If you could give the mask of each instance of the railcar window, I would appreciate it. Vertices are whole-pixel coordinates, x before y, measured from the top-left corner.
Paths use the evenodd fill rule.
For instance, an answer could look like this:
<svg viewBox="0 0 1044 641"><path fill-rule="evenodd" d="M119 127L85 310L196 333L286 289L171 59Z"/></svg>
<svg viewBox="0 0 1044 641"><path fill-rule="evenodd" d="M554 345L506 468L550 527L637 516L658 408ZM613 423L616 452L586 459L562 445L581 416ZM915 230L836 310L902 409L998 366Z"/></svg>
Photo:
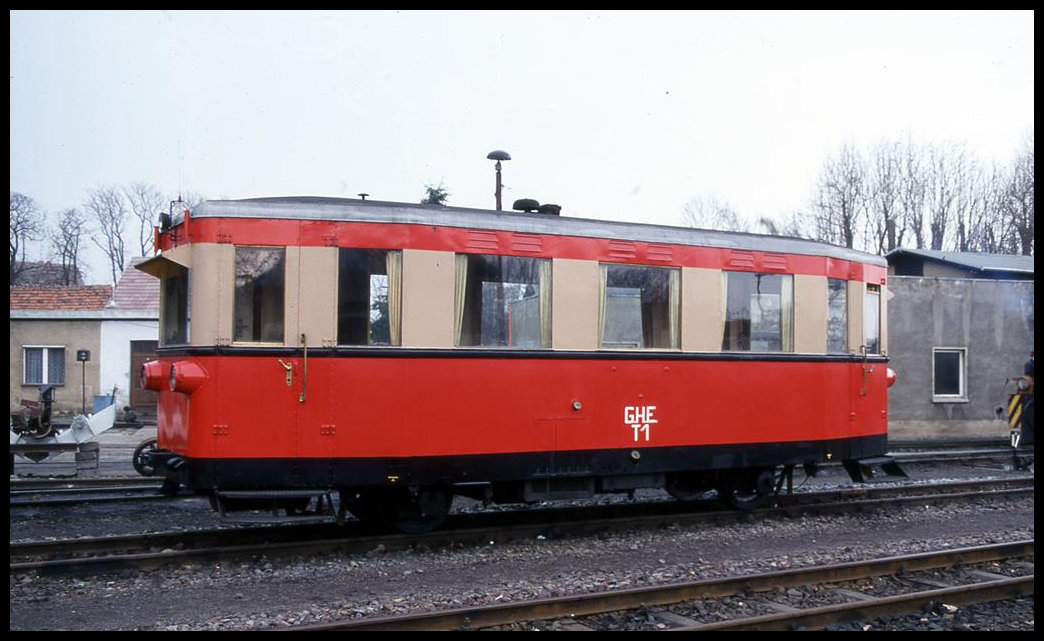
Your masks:
<svg viewBox="0 0 1044 641"><path fill-rule="evenodd" d="M848 284L846 280L840 279L828 278L828 307L827 330L827 353L848 353L847 330L847 310L848 304L847 300Z"/></svg>
<svg viewBox="0 0 1044 641"><path fill-rule="evenodd" d="M864 309L864 320L866 353L880 354L880 286L867 284Z"/></svg>
<svg viewBox="0 0 1044 641"><path fill-rule="evenodd" d="M164 345L184 344L189 342L189 274L187 269L179 268L176 273L163 278L162 285L163 299L162 297L163 321L162 336Z"/></svg>
<svg viewBox="0 0 1044 641"><path fill-rule="evenodd" d="M341 249L339 253L338 292L338 324L337 343L343 345L400 345L401 291L401 252L395 251L359 249Z"/></svg>
<svg viewBox="0 0 1044 641"><path fill-rule="evenodd" d="M285 266L285 248L236 246L235 252L234 327L234 340L241 342L283 342L284 330Z"/></svg>
<svg viewBox="0 0 1044 641"><path fill-rule="evenodd" d="M495 346L529 348L549 348L551 344L550 302L551 298L551 261L544 259L488 255L458 254L456 260L455 333L457 346Z"/></svg>
<svg viewBox="0 0 1044 641"><path fill-rule="evenodd" d="M726 351L793 351L793 276L785 274L767 274L744 272L723 272L726 290L724 315L725 323L722 349Z"/></svg>
<svg viewBox="0 0 1044 641"><path fill-rule="evenodd" d="M670 349L679 347L679 333L680 278L678 269L627 265L603 264L601 268L602 292L600 308L601 322L601 346L609 348L655 348Z"/></svg>

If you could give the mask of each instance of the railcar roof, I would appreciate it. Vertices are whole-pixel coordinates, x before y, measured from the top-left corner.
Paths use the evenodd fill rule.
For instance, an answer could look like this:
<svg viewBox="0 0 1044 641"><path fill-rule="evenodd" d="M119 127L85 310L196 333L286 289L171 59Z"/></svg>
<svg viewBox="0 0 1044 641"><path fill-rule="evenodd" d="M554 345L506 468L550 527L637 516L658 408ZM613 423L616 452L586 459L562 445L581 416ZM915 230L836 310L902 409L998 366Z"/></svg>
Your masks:
<svg viewBox="0 0 1044 641"><path fill-rule="evenodd" d="M852 249L809 240L778 236L579 218L565 216L513 211L500 211L433 205L326 197L268 197L237 200L207 200L190 212L193 218L221 217L236 218L285 218L290 219L417 224L553 235L600 238L615 240L714 247L739 250L814 255L885 266L885 258Z"/></svg>

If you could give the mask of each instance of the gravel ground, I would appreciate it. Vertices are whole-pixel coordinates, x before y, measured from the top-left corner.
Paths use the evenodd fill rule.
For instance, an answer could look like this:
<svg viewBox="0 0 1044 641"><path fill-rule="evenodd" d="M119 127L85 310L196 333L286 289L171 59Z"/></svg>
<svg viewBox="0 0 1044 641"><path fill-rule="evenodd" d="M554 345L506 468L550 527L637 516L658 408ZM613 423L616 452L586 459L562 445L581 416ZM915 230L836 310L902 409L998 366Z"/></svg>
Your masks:
<svg viewBox="0 0 1044 641"><path fill-rule="evenodd" d="M287 625L442 608L459 607L776 570L821 563L849 561L957 547L1033 538L1033 497L959 505L929 505L861 515L768 519L718 526L680 526L556 540L522 540L503 545L395 552L376 550L364 555L339 555L198 565L83 579L29 575L10 578L10 630L229 630L279 628ZM161 530L175 523L183 527L213 527L217 520L201 500L187 500L143 506L111 504L104 507L47 509L38 513L12 510L11 540ZM920 629L1033 630L1033 597L996 604L965 607L870 623L871 629ZM910 468L912 481L1015 475L1009 471L958 466ZM846 483L829 473L812 484Z"/></svg>

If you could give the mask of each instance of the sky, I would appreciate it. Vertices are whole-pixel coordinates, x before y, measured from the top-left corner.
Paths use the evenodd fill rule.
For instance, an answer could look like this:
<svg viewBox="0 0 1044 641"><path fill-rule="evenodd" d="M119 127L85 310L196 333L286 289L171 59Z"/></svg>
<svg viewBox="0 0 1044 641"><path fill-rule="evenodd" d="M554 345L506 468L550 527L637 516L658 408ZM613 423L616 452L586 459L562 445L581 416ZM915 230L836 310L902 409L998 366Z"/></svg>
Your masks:
<svg viewBox="0 0 1044 641"><path fill-rule="evenodd" d="M309 195L420 202L428 185L444 187L452 206L494 208L495 172L489 151L507 150L512 160L503 162L504 209L521 197L562 205L561 215L680 226L685 204L694 198L717 198L750 220L781 217L807 207L822 164L847 144L866 150L885 140L960 144L983 162L1008 163L1034 129L1033 11L820 12L716 11L14 11L10 12L11 190L31 197L50 215L84 204L89 189L149 182L171 199L187 192L214 199ZM87 282L105 283L109 273L98 249L89 244ZM31 259L47 258L39 242L30 247Z"/></svg>

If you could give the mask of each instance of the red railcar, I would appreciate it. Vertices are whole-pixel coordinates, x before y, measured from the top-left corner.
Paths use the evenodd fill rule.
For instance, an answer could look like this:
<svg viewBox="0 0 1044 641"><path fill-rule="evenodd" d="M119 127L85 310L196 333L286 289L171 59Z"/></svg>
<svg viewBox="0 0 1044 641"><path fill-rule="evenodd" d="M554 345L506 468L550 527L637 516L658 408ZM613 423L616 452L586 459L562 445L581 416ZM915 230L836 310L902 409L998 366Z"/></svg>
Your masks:
<svg viewBox="0 0 1044 641"><path fill-rule="evenodd" d="M310 493L339 492L342 505L361 518L378 515L405 530L437 526L456 494L501 501L532 501L661 486L683 500L714 488L737 507L754 505L769 491L775 470L842 460L854 468L886 452L888 387L893 377L886 358L886 265L882 258L843 248L790 238L579 219L552 215L326 198L264 198L209 202L165 220L158 231L159 254L138 266L162 280L160 357L143 368L142 384L159 392L157 465L174 483L211 494L223 510L255 505L249 498L277 499L290 509Z"/></svg>

